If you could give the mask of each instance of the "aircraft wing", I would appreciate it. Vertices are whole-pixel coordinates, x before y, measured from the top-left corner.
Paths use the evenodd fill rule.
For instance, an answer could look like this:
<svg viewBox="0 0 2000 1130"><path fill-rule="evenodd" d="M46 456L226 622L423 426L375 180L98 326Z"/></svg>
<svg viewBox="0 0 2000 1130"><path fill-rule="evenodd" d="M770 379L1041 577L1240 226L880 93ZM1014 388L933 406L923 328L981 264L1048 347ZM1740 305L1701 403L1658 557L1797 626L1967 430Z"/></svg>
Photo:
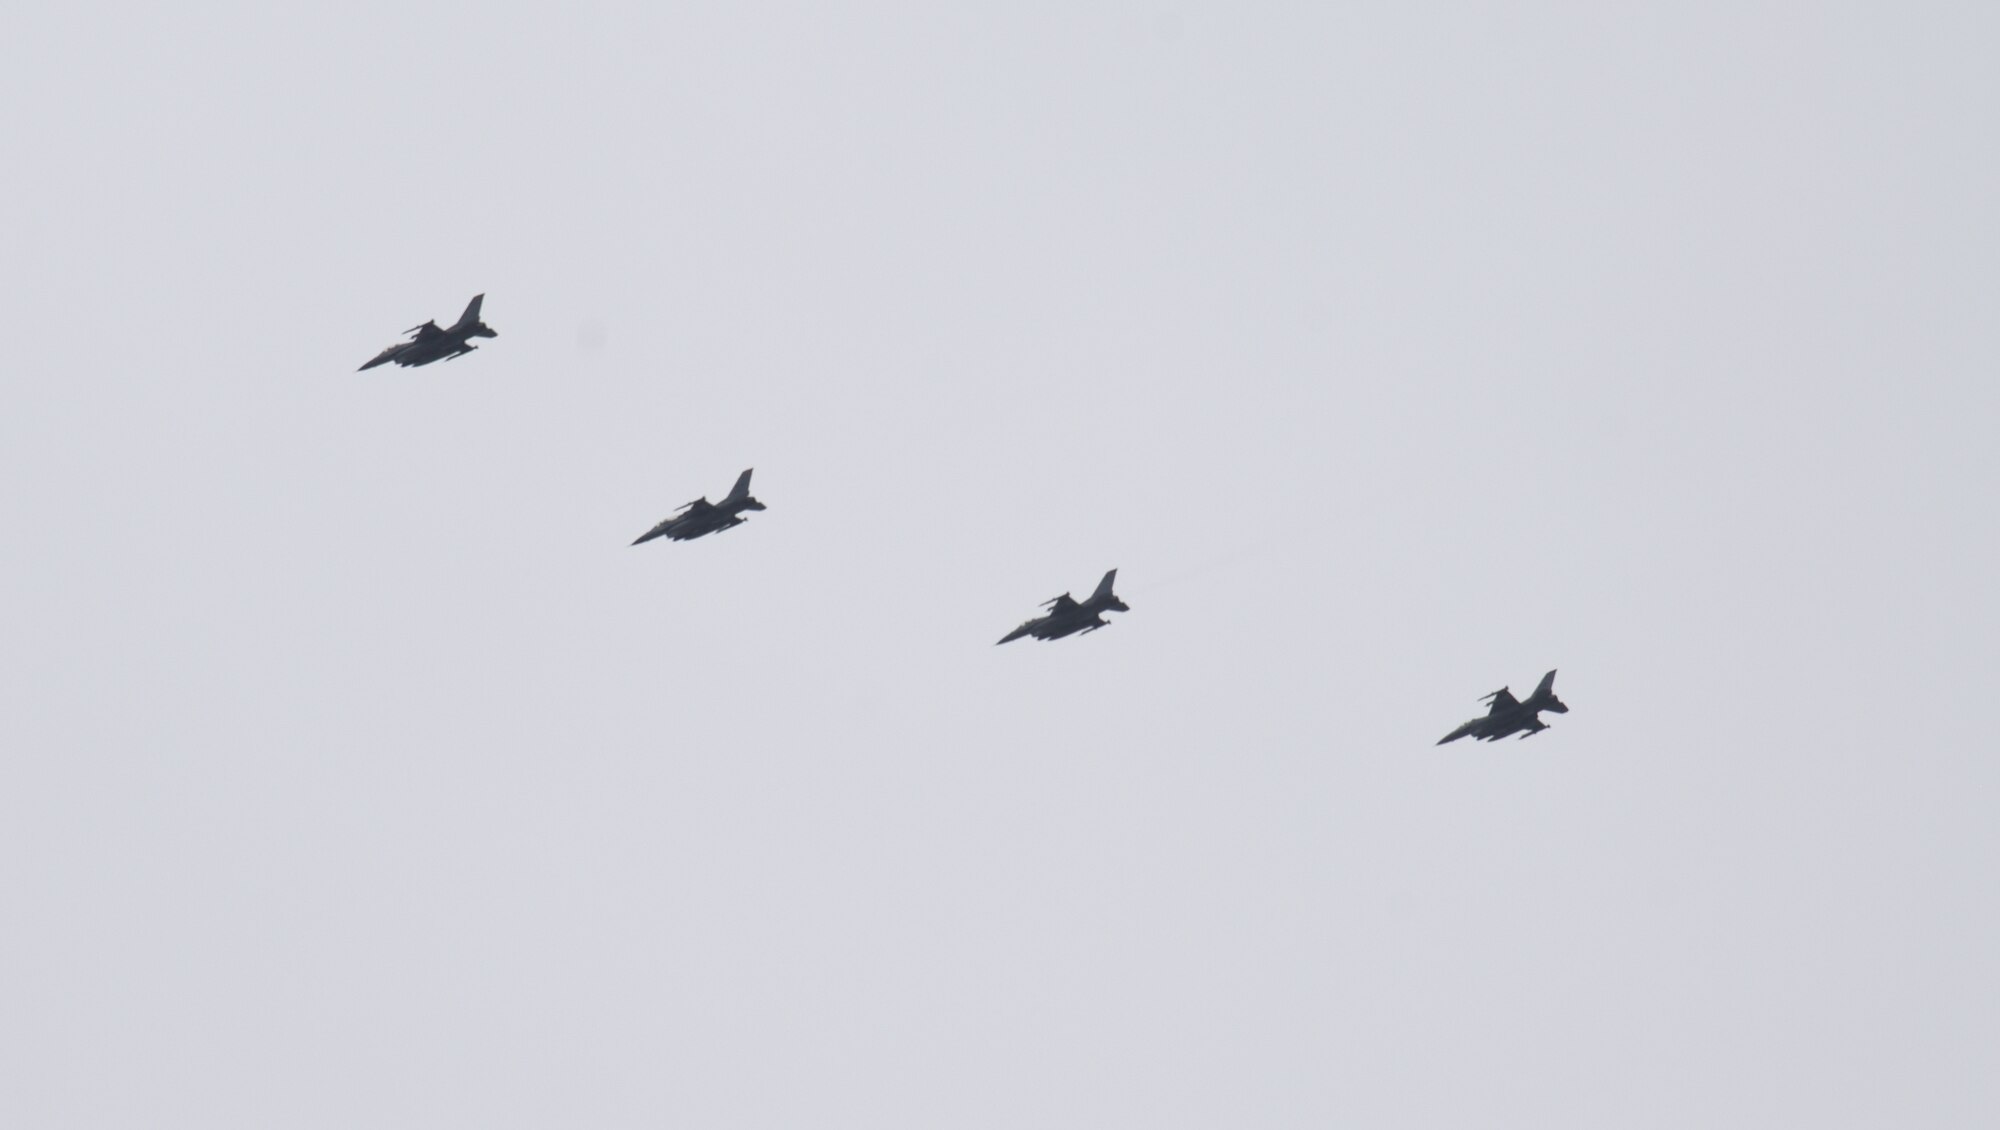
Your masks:
<svg viewBox="0 0 2000 1130"><path fill-rule="evenodd" d="M1503 688L1488 697L1492 700L1488 716L1517 708L1520 704L1508 688Z"/></svg>
<svg viewBox="0 0 2000 1130"><path fill-rule="evenodd" d="M413 335L412 342L424 342L443 335L443 331L438 327L434 321L428 321L423 324L412 328L407 332Z"/></svg>
<svg viewBox="0 0 2000 1130"><path fill-rule="evenodd" d="M1044 603L1043 607L1048 608L1052 617L1074 612L1079 606L1067 592L1058 597Z"/></svg>

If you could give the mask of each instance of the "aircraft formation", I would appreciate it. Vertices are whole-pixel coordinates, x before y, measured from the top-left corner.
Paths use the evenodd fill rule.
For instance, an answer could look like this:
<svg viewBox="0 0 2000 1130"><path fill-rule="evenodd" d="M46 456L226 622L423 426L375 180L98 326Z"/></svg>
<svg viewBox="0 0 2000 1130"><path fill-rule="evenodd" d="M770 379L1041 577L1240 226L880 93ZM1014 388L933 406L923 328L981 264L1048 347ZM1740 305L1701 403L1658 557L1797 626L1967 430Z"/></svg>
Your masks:
<svg viewBox="0 0 2000 1130"><path fill-rule="evenodd" d="M1568 707L1552 691L1556 671L1550 670L1526 700L1517 700L1506 686L1482 698L1489 711L1458 726L1435 744L1442 745L1466 736L1489 742L1513 735L1525 738L1549 728L1539 717L1541 712L1567 713ZM457 322L448 328L439 328L433 319L405 331L411 339L389 346L360 367L360 372L391 362L407 368L458 358L477 349L470 338L499 336L481 318L484 293L474 296ZM1089 633L1110 625L1103 613L1129 611L1129 606L1113 592L1118 569L1107 571L1089 597L1077 602L1068 591L1042 604L1048 611L1017 626L997 642L1002 645L1026 636L1049 641ZM686 504L631 543L634 547L658 538L684 542L744 525L743 511L765 511L766 506L749 493L753 469L745 469L721 503L712 503L704 496Z"/></svg>

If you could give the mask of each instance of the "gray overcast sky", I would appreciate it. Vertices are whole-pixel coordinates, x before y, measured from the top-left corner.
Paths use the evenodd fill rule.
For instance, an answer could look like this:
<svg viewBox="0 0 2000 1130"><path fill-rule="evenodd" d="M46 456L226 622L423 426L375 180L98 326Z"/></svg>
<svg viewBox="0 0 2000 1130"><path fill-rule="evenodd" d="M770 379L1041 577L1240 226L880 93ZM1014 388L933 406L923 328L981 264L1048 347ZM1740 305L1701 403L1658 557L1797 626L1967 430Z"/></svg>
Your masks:
<svg viewBox="0 0 2000 1130"><path fill-rule="evenodd" d="M1997 10L1989 4L1384 4L620 5L27 5L0 42L0 324L7 346L0 499L0 1124L23 1127L1523 1127L1975 1127L2000 1115L1996 578ZM1526 744L1431 746L1503 681L1522 691L1550 666L1574 711ZM352 371L405 328L482 292L499 338L449 366ZM1117 565L1132 612L1087 639L991 646L1041 601ZM722 538L628 548L654 521L752 465L769 511Z"/></svg>

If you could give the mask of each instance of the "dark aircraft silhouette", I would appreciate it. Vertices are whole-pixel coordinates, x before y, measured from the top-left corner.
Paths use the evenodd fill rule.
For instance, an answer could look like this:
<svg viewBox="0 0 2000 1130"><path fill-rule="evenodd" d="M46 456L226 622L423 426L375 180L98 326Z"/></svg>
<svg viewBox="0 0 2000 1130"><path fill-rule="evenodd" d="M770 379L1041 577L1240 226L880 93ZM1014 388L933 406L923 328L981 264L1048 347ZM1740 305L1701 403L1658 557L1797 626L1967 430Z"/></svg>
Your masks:
<svg viewBox="0 0 2000 1130"><path fill-rule="evenodd" d="M1027 635L1049 641L1077 633L1087 633L1109 625L1101 614L1107 611L1126 612L1130 607L1113 593L1117 569L1107 572L1089 598L1079 603L1066 593L1043 604L1050 610L1047 614L1023 623L1000 640L1000 645Z"/></svg>
<svg viewBox="0 0 2000 1130"><path fill-rule="evenodd" d="M448 360L475 350L468 339L474 337L497 337L497 333L479 319L484 295L480 293L473 298L457 323L447 329L440 329L433 319L405 332L413 335L411 340L389 346L359 369L363 371L391 361L406 367L420 366L442 359Z"/></svg>
<svg viewBox="0 0 2000 1130"><path fill-rule="evenodd" d="M1516 700L1507 687L1482 698L1491 704L1487 715L1468 721L1435 743L1441 745L1470 735L1478 740L1494 741L1518 732L1523 739L1549 727L1537 718L1540 711L1567 713L1568 707L1552 692L1556 671L1550 670L1526 701Z"/></svg>
<svg viewBox="0 0 2000 1130"><path fill-rule="evenodd" d="M747 521L737 515L744 510L762 511L767 507L748 493L753 469L748 469L741 473L729 495L720 504L712 504L704 497L683 506L675 516L662 521L634 542L634 546L662 536L675 540L688 540L733 527Z"/></svg>

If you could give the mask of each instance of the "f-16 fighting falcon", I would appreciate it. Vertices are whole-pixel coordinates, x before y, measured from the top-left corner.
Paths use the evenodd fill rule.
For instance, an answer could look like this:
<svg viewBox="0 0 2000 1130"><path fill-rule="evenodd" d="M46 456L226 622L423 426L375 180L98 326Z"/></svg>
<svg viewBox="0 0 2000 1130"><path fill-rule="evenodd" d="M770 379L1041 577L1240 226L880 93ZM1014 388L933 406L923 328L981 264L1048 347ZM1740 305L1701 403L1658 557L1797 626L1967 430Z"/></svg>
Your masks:
<svg viewBox="0 0 2000 1130"><path fill-rule="evenodd" d="M404 367L420 366L442 359L447 360L474 351L477 347L468 342L471 337L497 337L497 333L479 319L484 295L480 294L473 298L457 323L447 329L440 329L433 319L404 332L413 335L411 340L390 346L361 367L360 372L392 361Z"/></svg>
<svg viewBox="0 0 2000 1130"><path fill-rule="evenodd" d="M1109 625L1100 615L1105 611L1127 612L1130 607L1113 593L1117 569L1107 572L1089 598L1079 603L1067 593L1044 603L1043 607L1051 609L1046 615L1025 622L997 642L1001 644L1026 636L1052 641L1075 633L1087 633Z"/></svg>
<svg viewBox="0 0 2000 1130"><path fill-rule="evenodd" d="M631 544L635 546L663 536L675 540L688 540L731 528L747 520L737 515L746 510L763 511L767 507L748 493L753 469L746 469L738 478L730 493L721 503L712 504L704 497L683 506L674 516L662 521Z"/></svg>
<svg viewBox="0 0 2000 1130"><path fill-rule="evenodd" d="M1490 702L1488 715L1465 722L1435 744L1441 745L1470 735L1478 740L1494 741L1518 732L1523 739L1549 727L1538 718L1538 712L1568 713L1568 707L1552 692L1556 671L1550 670L1526 701L1517 700L1506 687L1481 699Z"/></svg>

